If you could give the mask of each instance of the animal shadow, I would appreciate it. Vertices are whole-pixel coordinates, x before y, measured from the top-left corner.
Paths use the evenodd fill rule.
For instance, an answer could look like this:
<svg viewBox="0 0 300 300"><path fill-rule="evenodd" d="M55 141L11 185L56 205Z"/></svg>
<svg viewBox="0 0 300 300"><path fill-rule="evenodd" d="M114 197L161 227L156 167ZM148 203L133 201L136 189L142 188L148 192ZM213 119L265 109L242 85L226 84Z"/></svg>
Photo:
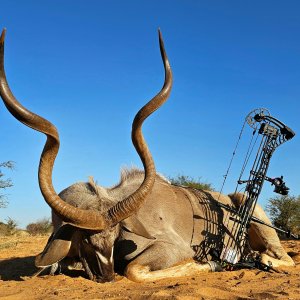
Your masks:
<svg viewBox="0 0 300 300"><path fill-rule="evenodd" d="M18 281L24 281L26 277L30 277L34 276L39 269L35 266L34 262L35 260L35 256L28 256L30 257L17 258L9 259L0 261L0 280L7 281L11 280ZM83 270L69 270L66 268L59 269L59 273L74 278L78 277L82 277L86 278L86 275ZM46 269L40 273L39 276L44 275L48 275L50 270L51 269Z"/></svg>
<svg viewBox="0 0 300 300"><path fill-rule="evenodd" d="M15 258L3 260L0 261L0 279L5 281L8 280L23 281L22 277L31 276L37 271L37 269L34 264L35 257L33 256L28 256L30 257Z"/></svg>

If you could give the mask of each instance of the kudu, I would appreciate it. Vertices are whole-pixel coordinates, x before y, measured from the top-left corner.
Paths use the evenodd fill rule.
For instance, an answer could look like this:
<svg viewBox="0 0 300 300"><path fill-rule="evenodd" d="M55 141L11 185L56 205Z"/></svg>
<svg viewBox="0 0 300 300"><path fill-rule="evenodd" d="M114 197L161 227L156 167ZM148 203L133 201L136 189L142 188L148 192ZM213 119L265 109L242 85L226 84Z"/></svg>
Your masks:
<svg viewBox="0 0 300 300"><path fill-rule="evenodd" d="M29 111L16 100L7 84L4 68L4 29L0 39L0 92L5 105L12 115L27 126L46 134L47 140L41 156L38 173L40 189L45 200L52 209L54 230L43 252L36 257L36 266L43 268L51 266L53 272L58 264L73 265L78 262L84 269L89 278L99 282L112 281L116 270L134 281L142 281L196 274L200 272L215 271L219 266L211 260L209 249L219 247L222 242L222 231L230 231L232 224L223 224L226 213L216 203L216 198L223 203L237 206L241 204L239 195L230 197L212 192L172 185L166 179L156 174L154 163L142 134L141 128L145 119L165 102L169 96L172 85L172 74L160 32L159 34L160 48L165 71L165 80L161 91L136 114L132 127L132 141L143 163L144 171L132 170L123 172L120 183L112 188L104 188L96 185L92 178L88 183L77 183L67 188L57 195L52 184L52 170L59 147L59 139L57 130L49 121ZM290 265L295 264L282 247L275 231L260 224L251 224L249 241L253 249L260 252L264 262L272 261L273 266ZM263 210L257 206L254 216L269 222Z"/></svg>

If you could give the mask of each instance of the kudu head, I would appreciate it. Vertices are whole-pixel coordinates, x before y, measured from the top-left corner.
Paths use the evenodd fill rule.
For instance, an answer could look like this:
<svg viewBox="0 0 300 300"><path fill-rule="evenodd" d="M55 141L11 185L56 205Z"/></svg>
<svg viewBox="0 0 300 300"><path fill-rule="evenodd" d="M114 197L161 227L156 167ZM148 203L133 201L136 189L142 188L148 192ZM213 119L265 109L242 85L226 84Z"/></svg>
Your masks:
<svg viewBox="0 0 300 300"><path fill-rule="evenodd" d="M161 91L139 110L134 119L132 126L132 142L143 164L145 172L144 180L137 190L112 206L102 208L101 210L95 209L91 206L76 207L71 205L72 201L66 201L59 196L53 188L52 179L52 171L59 148L59 139L58 132L54 125L42 117L30 111L18 102L11 91L6 79L4 67L4 42L6 29L4 29L0 38L0 94L6 107L14 117L27 126L45 134L47 138L40 160L38 172L39 184L42 195L52 210L63 222L61 227L52 235L45 249L36 259L36 266L48 266L75 252L74 256L79 255L90 278L102 281L112 280L114 272L113 267L113 246L118 233L118 223L135 213L152 189L155 179L156 172L153 160L142 133L142 125L146 118L161 106L168 99L172 85L172 74L168 59L165 51L161 33L159 32L160 49L165 71L165 80Z"/></svg>

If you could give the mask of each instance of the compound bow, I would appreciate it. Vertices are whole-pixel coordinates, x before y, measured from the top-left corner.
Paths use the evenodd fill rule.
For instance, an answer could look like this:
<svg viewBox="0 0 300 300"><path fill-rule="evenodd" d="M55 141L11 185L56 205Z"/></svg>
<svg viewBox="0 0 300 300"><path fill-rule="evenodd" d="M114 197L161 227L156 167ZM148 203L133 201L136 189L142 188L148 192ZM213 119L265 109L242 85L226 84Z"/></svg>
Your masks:
<svg viewBox="0 0 300 300"><path fill-rule="evenodd" d="M289 188L284 184L283 177L271 178L266 175L272 155L277 147L294 137L295 133L283 123L277 119L271 116L268 110L262 108L254 110L247 115L245 122L254 129L253 136L256 132L261 138L261 141L254 162L247 180L240 180L251 154L249 150L246 156L245 162L239 179L237 182L237 187L243 184L246 184L245 188L244 201L238 210L218 202L218 205L228 210L230 215L229 219L235 223L231 232L231 236L221 250L211 254L225 267L232 268L250 266L259 267L252 257L249 258L249 254L245 250L250 220L268 226L285 233L288 233L281 229L266 223L261 220L254 217L253 213L263 186L264 181L268 181L275 186L274 192L284 195L288 194ZM228 172L228 170L224 181L225 182Z"/></svg>

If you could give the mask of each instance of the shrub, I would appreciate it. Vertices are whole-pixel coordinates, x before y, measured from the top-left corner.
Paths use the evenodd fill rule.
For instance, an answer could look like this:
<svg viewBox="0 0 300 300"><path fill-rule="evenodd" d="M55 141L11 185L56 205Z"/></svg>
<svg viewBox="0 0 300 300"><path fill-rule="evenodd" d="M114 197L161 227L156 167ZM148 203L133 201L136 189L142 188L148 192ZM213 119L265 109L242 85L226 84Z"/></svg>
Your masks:
<svg viewBox="0 0 300 300"><path fill-rule="evenodd" d="M52 224L49 218L46 218L39 220L34 223L31 223L27 225L26 229L29 234L34 235L46 235L52 232Z"/></svg>
<svg viewBox="0 0 300 300"><path fill-rule="evenodd" d="M18 224L17 223L16 221L10 218L9 217L6 221L7 223L0 222L0 235L4 236L8 236L16 233Z"/></svg>
<svg viewBox="0 0 300 300"><path fill-rule="evenodd" d="M279 197L272 198L268 200L268 204L266 207L266 209L270 215L272 222L275 226L279 227L285 230L289 230L293 233L300 234L300 196L296 197L292 196L277 196Z"/></svg>
<svg viewBox="0 0 300 300"><path fill-rule="evenodd" d="M170 182L175 185L179 185L186 186L198 189L214 191L212 184L203 182L202 183L201 178L197 178L199 179L197 180L189 176L183 175L179 175L176 177L169 177Z"/></svg>

